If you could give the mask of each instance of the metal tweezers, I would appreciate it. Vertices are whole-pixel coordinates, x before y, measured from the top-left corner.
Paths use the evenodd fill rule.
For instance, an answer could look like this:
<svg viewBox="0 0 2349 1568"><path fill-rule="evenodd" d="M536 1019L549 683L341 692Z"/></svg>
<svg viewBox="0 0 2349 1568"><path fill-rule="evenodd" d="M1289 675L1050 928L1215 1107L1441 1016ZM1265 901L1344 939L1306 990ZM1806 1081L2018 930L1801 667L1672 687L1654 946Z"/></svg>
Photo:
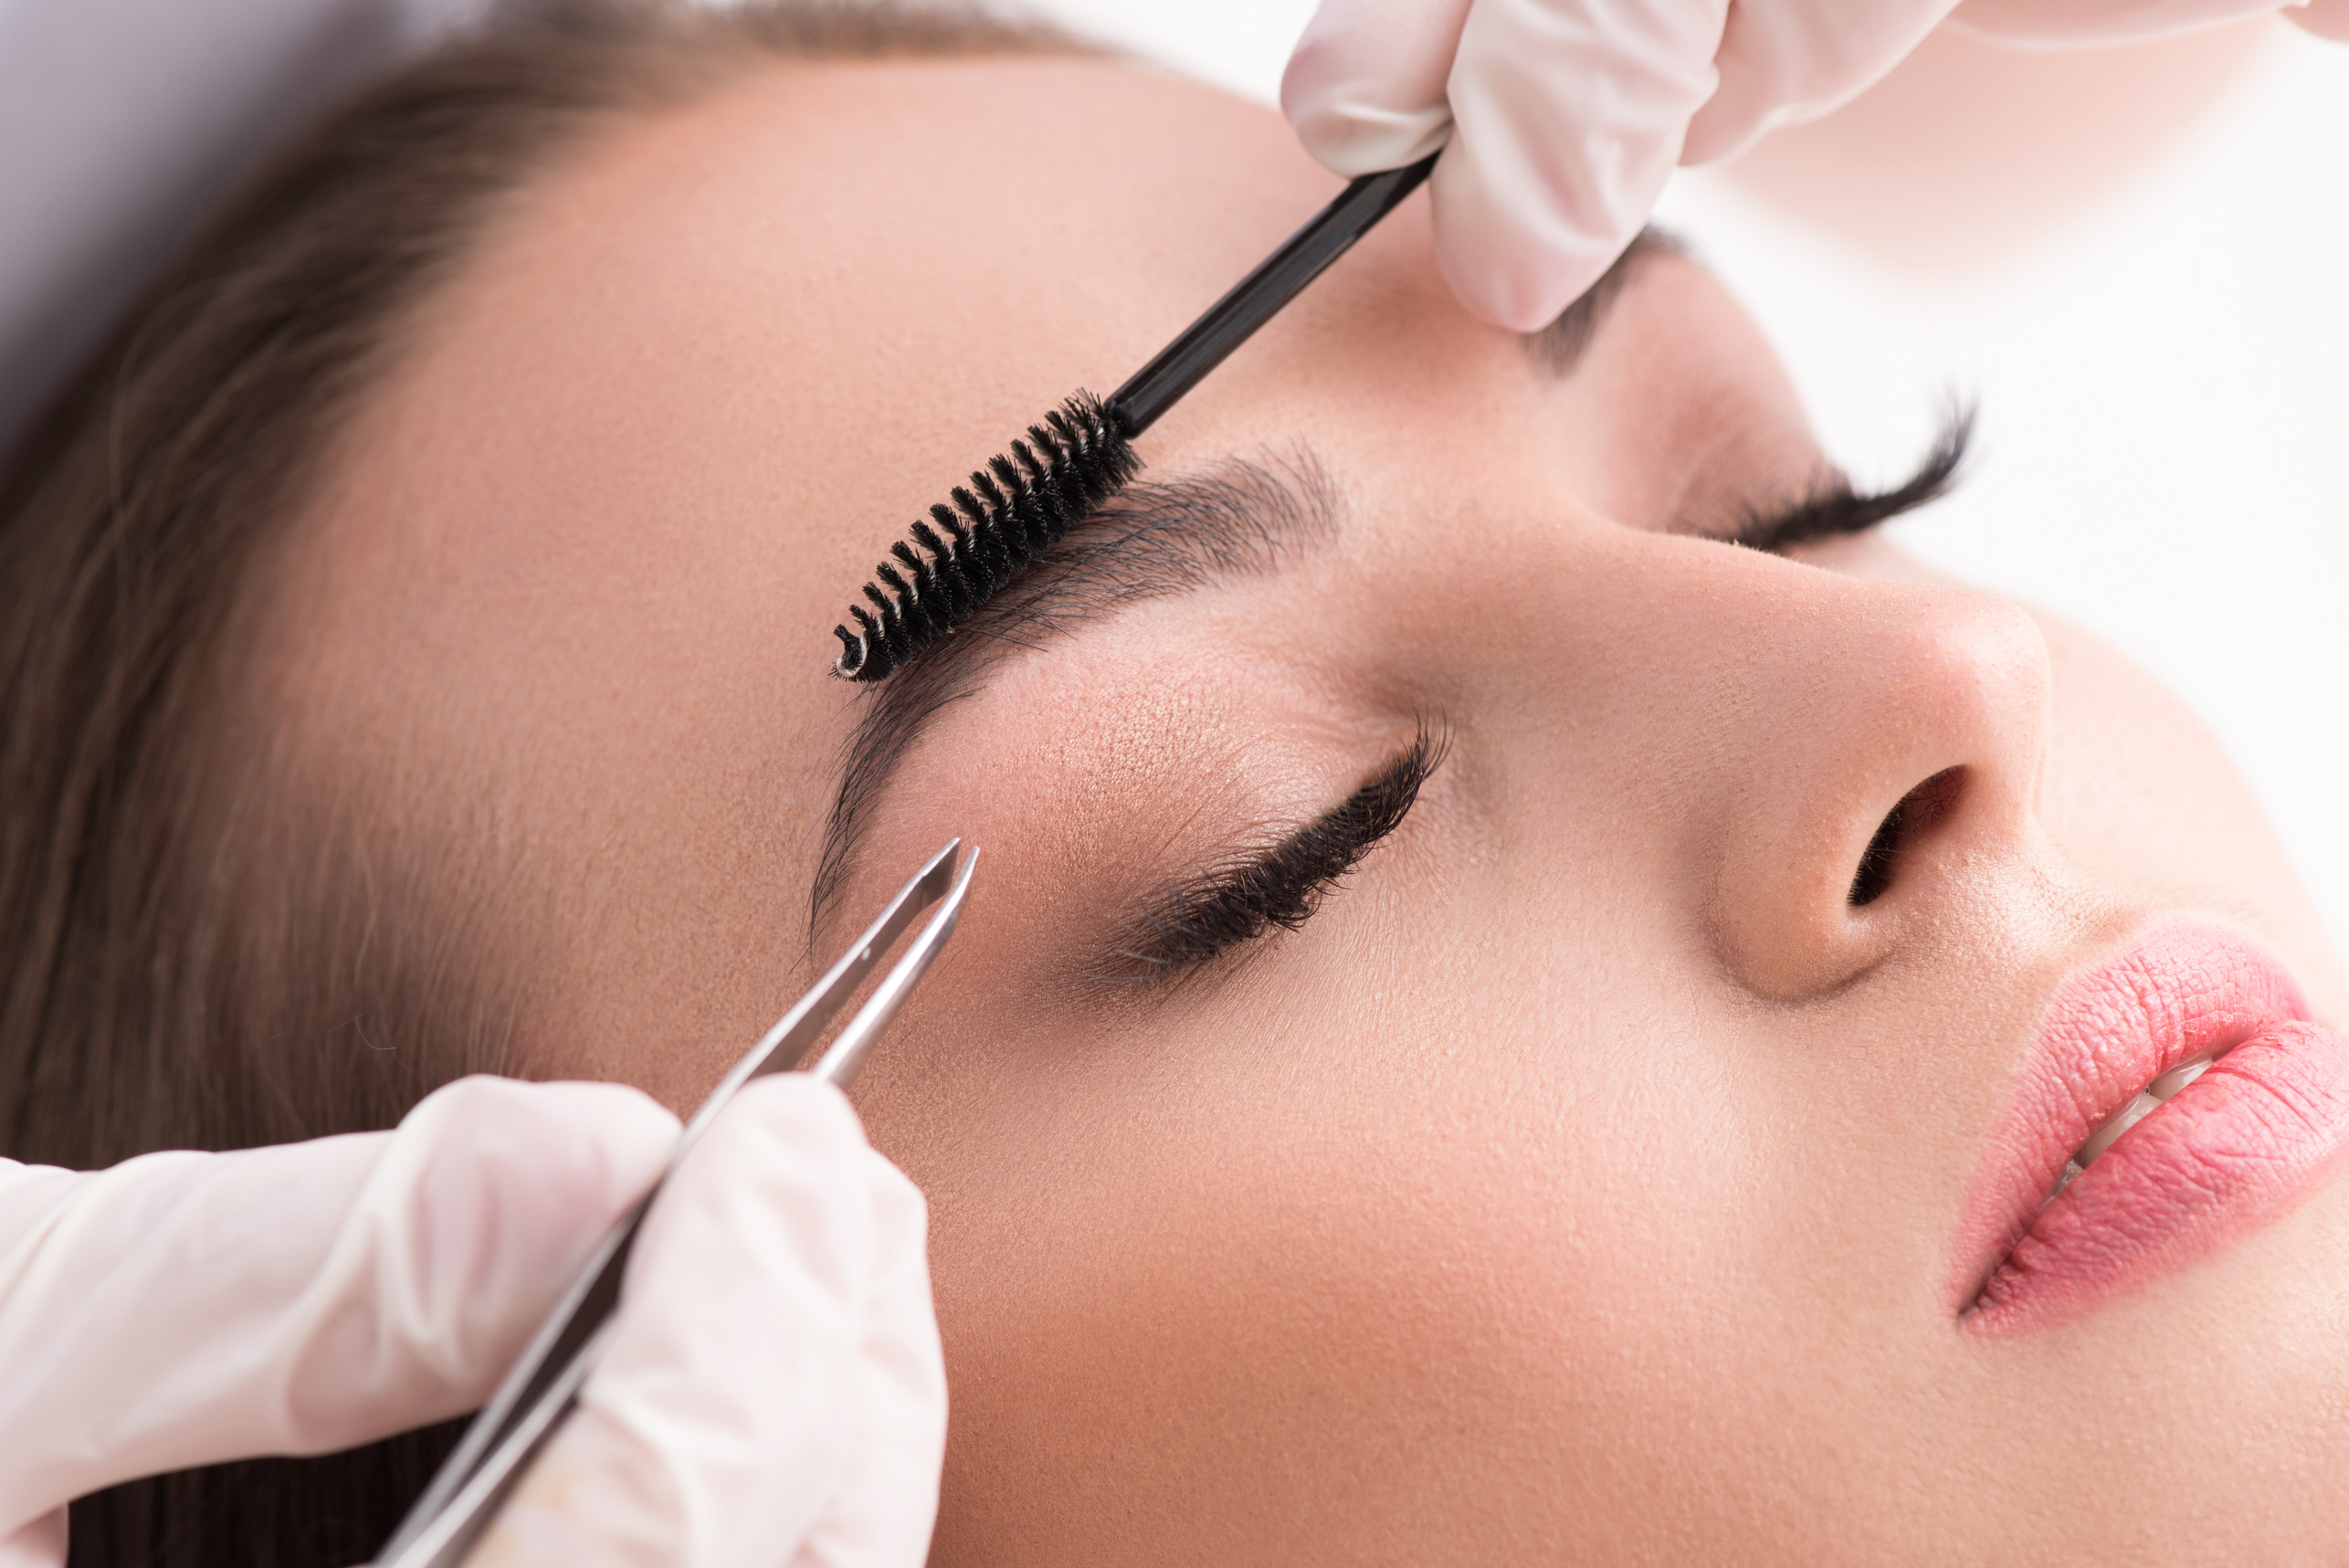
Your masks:
<svg viewBox="0 0 2349 1568"><path fill-rule="evenodd" d="M951 840L922 867L851 949L743 1057L685 1126L659 1180L612 1230L374 1560L376 1568L456 1568L570 1408L612 1330L625 1267L639 1226L668 1178L735 1094L753 1078L794 1066L818 1039L831 1018L922 910L938 904L927 925L808 1073L844 1089L953 931L978 857L975 847L958 859L959 839Z"/></svg>

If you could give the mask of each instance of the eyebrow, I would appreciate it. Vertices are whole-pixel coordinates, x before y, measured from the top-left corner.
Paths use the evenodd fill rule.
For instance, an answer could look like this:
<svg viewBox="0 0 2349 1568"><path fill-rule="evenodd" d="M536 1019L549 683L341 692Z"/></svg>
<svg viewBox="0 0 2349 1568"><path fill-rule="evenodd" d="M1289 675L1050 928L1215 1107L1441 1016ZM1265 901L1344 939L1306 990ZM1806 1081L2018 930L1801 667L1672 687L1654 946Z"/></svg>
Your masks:
<svg viewBox="0 0 2349 1568"><path fill-rule="evenodd" d="M903 665L886 681L868 689L849 735L811 894L810 934L820 931L826 911L848 879L864 832L904 756L947 709L984 689L990 677L1015 654L1076 633L1136 604L1196 591L1229 579L1273 572L1336 533L1340 515L1336 489L1309 447L1262 462L1230 457L1161 480L1138 480L1063 538L1027 574L948 636Z"/></svg>
<svg viewBox="0 0 2349 1568"><path fill-rule="evenodd" d="M1642 229L1602 275L1548 325L1521 337L1528 352L1541 368L1556 377L1570 375L1596 338L1617 301L1650 262L1661 258L1689 258L1687 244L1673 235L1650 226Z"/></svg>
<svg viewBox="0 0 2349 1568"><path fill-rule="evenodd" d="M1337 531L1336 490L1309 447L1266 463L1231 458L1164 480L1138 480L1062 539L1023 578L947 637L902 665L888 680L868 689L848 740L810 895L809 934L812 942L852 868L863 837L901 761L947 709L984 689L990 677L1013 655L1106 619L1128 605L1190 592L1238 576L1267 574ZM1613 307L1649 260L1688 253L1680 240L1651 226L1643 229L1600 278L1548 325L1520 339L1539 367L1556 378L1570 374L1598 333Z"/></svg>

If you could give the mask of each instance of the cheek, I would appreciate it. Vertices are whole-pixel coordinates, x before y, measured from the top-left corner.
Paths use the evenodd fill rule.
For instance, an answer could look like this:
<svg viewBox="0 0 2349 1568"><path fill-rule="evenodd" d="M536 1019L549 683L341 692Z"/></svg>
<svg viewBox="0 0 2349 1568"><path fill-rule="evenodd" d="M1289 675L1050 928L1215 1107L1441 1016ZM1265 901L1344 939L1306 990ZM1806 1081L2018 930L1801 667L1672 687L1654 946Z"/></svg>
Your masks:
<svg viewBox="0 0 2349 1568"><path fill-rule="evenodd" d="M2188 900L2233 913L2273 942L2307 984L2320 1010L2337 1017L2349 1004L2337 963L2281 847L2253 797L2217 742L2184 704L2117 654L2077 628L2042 615L2055 670L2046 778L2040 805L2049 831L2068 859L2100 883L2155 904Z"/></svg>
<svg viewBox="0 0 2349 1568"><path fill-rule="evenodd" d="M1729 1306L1754 1283L1720 1266L1757 1226L1734 1196L1761 1191L1716 1065L1691 1047L1691 1017L1619 995L1594 1009L1585 967L1555 952L1514 973L1503 933L1481 929L1431 951L1362 922L1310 931L1315 963L1267 962L1222 1004L1122 1035L996 1032L917 1090L935 1120L911 1137L912 1085L867 1104L876 1138L933 1195L933 1262L956 1408L938 1560L1135 1561L1136 1541L1157 1542L1169 1560L1198 1561L1246 1539L1253 1554L1335 1560L1405 1555L1418 1561L1533 1558L1563 1539L1612 1552L1650 1530L1691 1528L1688 1476L1737 1477L1749 1448L1693 1441L1765 1333ZM1381 954L1410 952L1407 987Z"/></svg>

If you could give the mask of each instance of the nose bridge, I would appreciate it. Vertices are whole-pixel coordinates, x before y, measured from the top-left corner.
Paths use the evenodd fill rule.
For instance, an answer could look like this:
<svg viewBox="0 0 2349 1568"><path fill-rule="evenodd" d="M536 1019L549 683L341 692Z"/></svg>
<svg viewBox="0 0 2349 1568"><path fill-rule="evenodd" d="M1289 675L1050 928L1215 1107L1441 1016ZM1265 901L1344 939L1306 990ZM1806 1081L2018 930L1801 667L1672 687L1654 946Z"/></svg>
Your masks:
<svg viewBox="0 0 2349 1568"><path fill-rule="evenodd" d="M1674 842L1666 847L1719 962L1742 986L1771 999L1792 1000L1834 989L1872 967L1976 873L2017 860L2034 840L2034 805L2045 744L2052 670L2046 641L2031 616L1997 598L1950 585L1861 578L1708 542L1651 536L1617 543L1605 593L1579 594L1554 626L1581 622L1576 637L1548 644L1612 686L1624 752Z"/></svg>

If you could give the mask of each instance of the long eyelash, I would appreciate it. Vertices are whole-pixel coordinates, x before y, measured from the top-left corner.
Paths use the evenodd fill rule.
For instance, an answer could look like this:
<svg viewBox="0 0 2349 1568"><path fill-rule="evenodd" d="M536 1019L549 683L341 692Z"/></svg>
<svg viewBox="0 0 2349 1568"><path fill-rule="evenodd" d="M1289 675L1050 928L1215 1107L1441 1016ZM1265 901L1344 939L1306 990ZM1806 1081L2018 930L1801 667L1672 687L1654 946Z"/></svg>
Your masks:
<svg viewBox="0 0 2349 1568"><path fill-rule="evenodd" d="M1861 532L1946 494L1961 481L1969 458L1977 413L1973 404L1953 402L1945 411L1933 444L1912 475L1897 487L1880 491L1859 493L1840 475L1828 485L1785 508L1767 511L1751 510L1733 536L1733 542L1768 552L1779 552L1799 543Z"/></svg>
<svg viewBox="0 0 2349 1568"><path fill-rule="evenodd" d="M1138 938L1117 954L1135 967L1127 978L1158 979L1197 966L1277 927L1294 931L1312 916L1325 895L1408 816L1424 784L1442 763L1449 738L1423 722L1410 747L1343 804L1259 855L1204 872L1143 914Z"/></svg>

